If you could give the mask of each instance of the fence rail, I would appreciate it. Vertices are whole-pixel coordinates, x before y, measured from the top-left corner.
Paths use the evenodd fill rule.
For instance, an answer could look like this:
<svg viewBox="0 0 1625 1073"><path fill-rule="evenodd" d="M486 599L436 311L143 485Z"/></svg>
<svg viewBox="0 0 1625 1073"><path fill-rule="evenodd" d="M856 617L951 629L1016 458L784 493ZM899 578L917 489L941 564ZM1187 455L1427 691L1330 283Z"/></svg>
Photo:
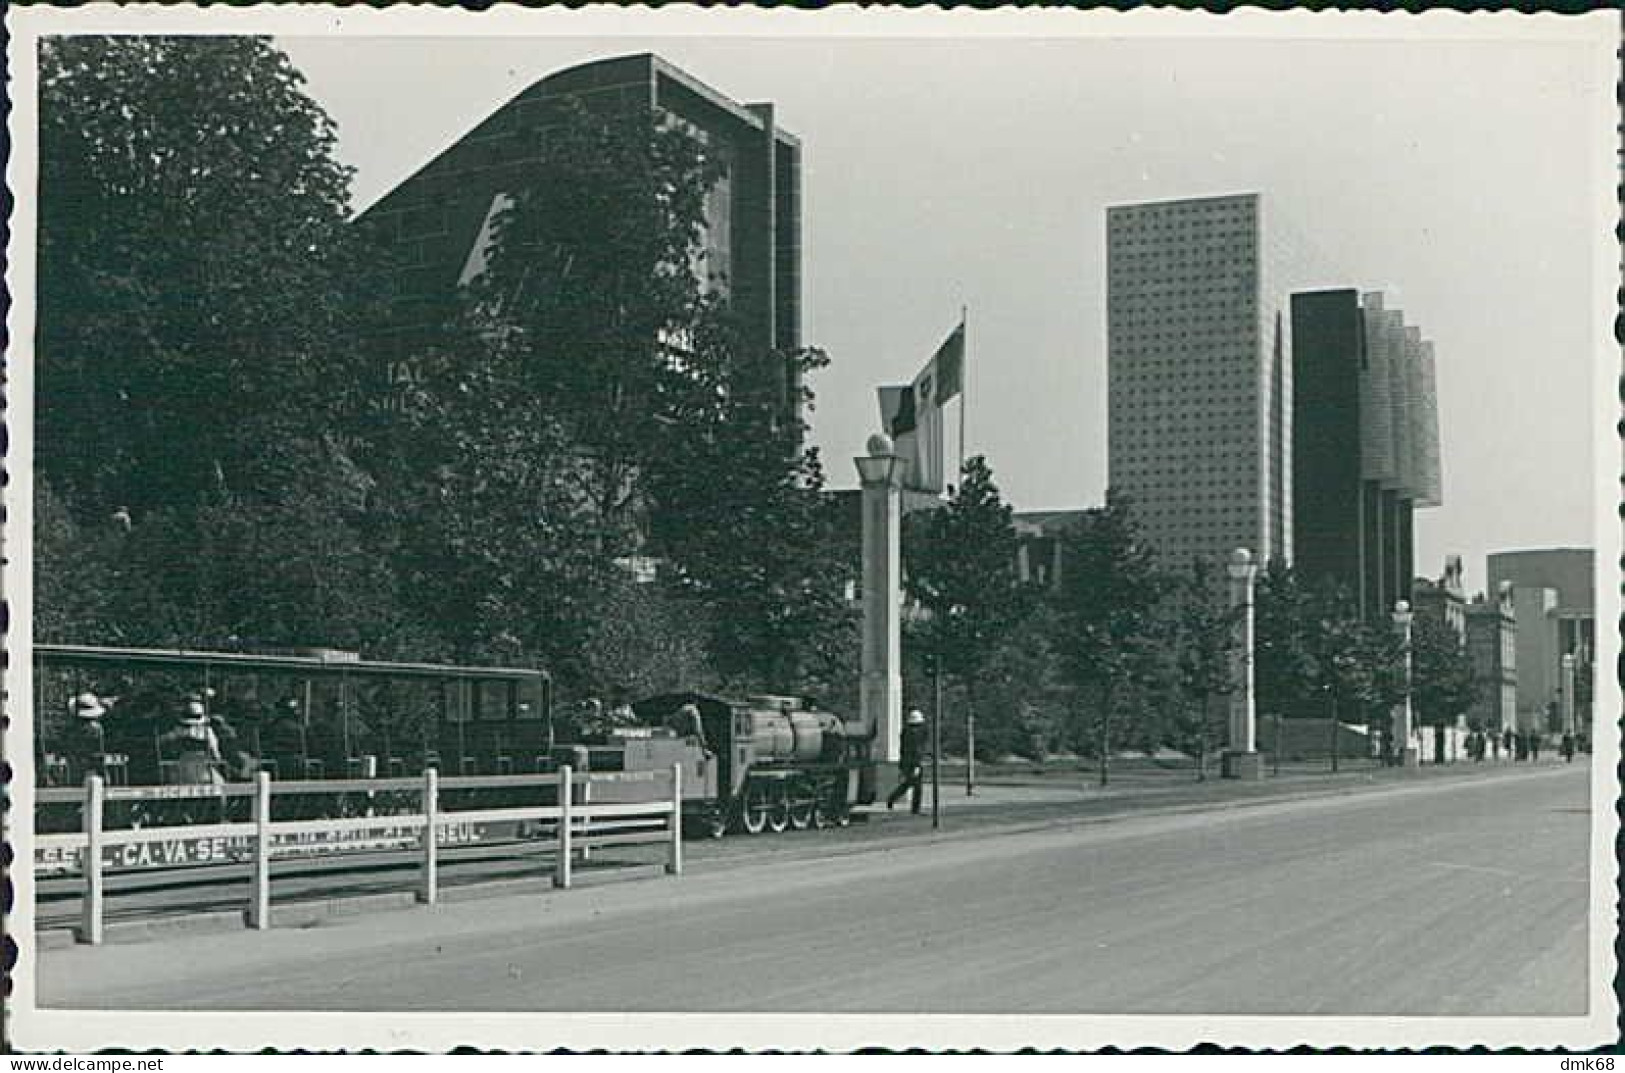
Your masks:
<svg viewBox="0 0 1625 1073"><path fill-rule="evenodd" d="M39 803L83 805L83 826L79 832L37 835L35 850L68 861L77 856L84 884L78 941L92 945L103 942L108 850L116 862L134 857L144 865L180 866L248 861L253 881L244 917L250 929L269 929L271 865L278 852L299 851L305 838L322 839L337 850L370 848L366 834L383 832L374 842L416 843L421 853L416 888L418 902L433 905L439 898L439 843L460 828L483 823L535 823L537 833L550 833L555 850L553 885L563 890L572 886L574 858L587 859L589 848L666 843L665 873L678 876L682 869L682 768L676 764L668 771L594 773L573 771L568 765L546 775L440 778L432 767L419 779L342 780L318 785L309 782L277 783L263 770L252 784L226 787L107 787L100 775L90 775L81 791L62 788L40 792ZM253 811L250 821L109 829L105 825L108 801L159 800L250 795ZM349 794L415 791L419 798L416 813L310 820L272 820L271 805L274 795ZM441 791L530 787L559 787L558 804L446 810ZM593 804L590 789L597 783L669 783L669 793L646 802Z"/></svg>

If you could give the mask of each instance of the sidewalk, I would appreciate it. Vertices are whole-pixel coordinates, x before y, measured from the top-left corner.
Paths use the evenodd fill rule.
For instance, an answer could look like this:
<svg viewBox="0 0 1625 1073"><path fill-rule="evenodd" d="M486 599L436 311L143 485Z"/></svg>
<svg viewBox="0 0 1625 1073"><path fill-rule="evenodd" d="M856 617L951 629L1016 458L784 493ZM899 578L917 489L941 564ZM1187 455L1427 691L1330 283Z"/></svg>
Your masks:
<svg viewBox="0 0 1625 1073"><path fill-rule="evenodd" d="M939 828L932 828L929 771L921 815L877 805L858 811L851 827L685 842L685 859L690 870L726 869L750 859L842 856L909 844L994 837L1004 833L1048 827L1101 823L1131 816L1223 808L1358 793L1424 780L1514 777L1563 768L1562 760L1535 763L1459 763L1405 770L1367 766L1333 775L1325 763L1286 765L1280 775L1249 783L1213 778L1198 783L1193 772L1123 768L1102 788L1094 773L1052 768L1045 773L995 771L967 797L960 766L951 782L944 768ZM275 922L279 926L307 926L326 917L412 906L416 854L394 854L365 858L337 858L278 871L274 879ZM240 930L247 871L219 868L202 884L172 873L167 883L132 892L109 886L106 935L109 942L151 939L181 931ZM552 859L529 845L470 847L471 853L443 855L442 880L447 896L455 899L511 891L516 884L545 893L551 883ZM71 944L79 906L77 896L42 903L34 921L42 948ZM592 869L577 873L589 882L643 871L653 860L637 848L600 852Z"/></svg>

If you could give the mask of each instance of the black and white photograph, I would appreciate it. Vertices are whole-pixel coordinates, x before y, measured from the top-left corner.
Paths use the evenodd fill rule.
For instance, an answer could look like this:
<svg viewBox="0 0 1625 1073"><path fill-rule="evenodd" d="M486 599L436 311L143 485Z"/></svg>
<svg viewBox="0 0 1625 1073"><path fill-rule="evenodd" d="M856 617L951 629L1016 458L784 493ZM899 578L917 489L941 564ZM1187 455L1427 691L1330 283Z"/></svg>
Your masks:
<svg viewBox="0 0 1625 1073"><path fill-rule="evenodd" d="M1623 277L1619 13L1000 10L86 5L7 12L10 114L5 513L8 1047L31 1051L968 1051L1232 1048L1590 1050L1617 1042L1620 567L1617 298Z"/></svg>

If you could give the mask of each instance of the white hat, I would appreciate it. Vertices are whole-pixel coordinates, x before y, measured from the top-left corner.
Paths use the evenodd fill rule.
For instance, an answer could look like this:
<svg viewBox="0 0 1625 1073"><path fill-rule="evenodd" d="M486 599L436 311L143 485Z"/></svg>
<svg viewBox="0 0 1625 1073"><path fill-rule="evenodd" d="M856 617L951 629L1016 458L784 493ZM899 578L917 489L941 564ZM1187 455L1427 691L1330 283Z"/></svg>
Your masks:
<svg viewBox="0 0 1625 1073"><path fill-rule="evenodd" d="M922 724L926 721L923 713L917 709L913 709L907 714L906 721L909 724Z"/></svg>
<svg viewBox="0 0 1625 1073"><path fill-rule="evenodd" d="M80 718L90 720L101 718L105 714L106 710L95 693L86 692L79 695L73 702L71 706L74 715Z"/></svg>
<svg viewBox="0 0 1625 1073"><path fill-rule="evenodd" d="M181 721L187 723L205 722L207 718L206 709L200 700L193 699L186 702L181 717Z"/></svg>

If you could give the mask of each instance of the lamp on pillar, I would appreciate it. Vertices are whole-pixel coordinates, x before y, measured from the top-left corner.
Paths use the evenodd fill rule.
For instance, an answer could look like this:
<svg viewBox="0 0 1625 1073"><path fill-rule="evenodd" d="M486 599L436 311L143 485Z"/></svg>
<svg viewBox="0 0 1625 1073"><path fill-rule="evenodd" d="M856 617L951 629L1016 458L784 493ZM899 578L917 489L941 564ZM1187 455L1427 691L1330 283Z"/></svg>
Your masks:
<svg viewBox="0 0 1625 1073"><path fill-rule="evenodd" d="M1254 780L1261 778L1263 773L1261 758L1256 749L1256 719L1254 689L1254 617L1253 594L1257 567L1249 550L1239 547L1231 555L1227 570L1229 578L1229 602L1233 615L1233 642L1231 648L1231 690L1229 698L1228 743L1222 758L1222 777Z"/></svg>
<svg viewBox="0 0 1625 1073"><path fill-rule="evenodd" d="M860 708L861 721L872 733L871 758L893 776L900 757L901 702L900 587L900 492L907 462L896 454L891 438L878 432L867 439L867 455L854 458L862 489L862 585L863 615Z"/></svg>
<svg viewBox="0 0 1625 1073"><path fill-rule="evenodd" d="M1419 751L1413 740L1412 675L1412 632L1413 614L1407 601L1401 600L1395 603L1392 619L1400 637L1402 658L1402 696L1392 711L1393 736L1396 762L1404 768L1416 767L1419 763Z"/></svg>
<svg viewBox="0 0 1625 1073"><path fill-rule="evenodd" d="M1561 713L1562 721L1561 732L1568 737L1575 733L1575 703L1576 663L1575 656L1571 653L1565 653L1561 659Z"/></svg>

